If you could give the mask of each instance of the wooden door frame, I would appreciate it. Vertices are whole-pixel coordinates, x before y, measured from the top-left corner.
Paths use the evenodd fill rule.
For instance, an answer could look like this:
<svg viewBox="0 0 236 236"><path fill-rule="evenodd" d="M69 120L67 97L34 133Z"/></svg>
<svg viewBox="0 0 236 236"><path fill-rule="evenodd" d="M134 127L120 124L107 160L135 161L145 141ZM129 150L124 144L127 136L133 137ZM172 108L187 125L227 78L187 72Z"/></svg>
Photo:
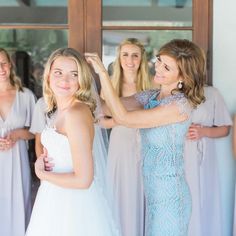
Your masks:
<svg viewBox="0 0 236 236"><path fill-rule="evenodd" d="M69 12L69 46L73 47L81 52L97 52L101 57L102 47L102 30L116 30L120 29L125 30L159 30L164 29L173 30L177 28L173 27L146 27L124 26L102 26L102 0L69 0L68 10ZM213 24L213 0L193 0L193 23L191 27L182 27L177 29L182 30L192 30L193 33L192 38L193 42L197 43L201 47L203 48L207 56L207 70L208 84L212 84L212 44L213 36L212 32Z"/></svg>
<svg viewBox="0 0 236 236"><path fill-rule="evenodd" d="M102 30L116 30L120 29L125 30L150 30L167 29L172 30L176 28L172 27L137 27L133 26L121 27L116 26L112 27L102 27L102 0L68 0L68 24L55 25L45 24L34 24L36 25L28 24L0 24L0 29L68 29L68 46L76 49L82 53L87 52L97 52L101 57L102 53ZM192 40L203 48L206 53L207 57L208 80L208 84L212 84L212 62L213 54L212 50L213 46L213 0L193 0L193 23L192 27L182 27L182 30L192 30L193 34Z"/></svg>
<svg viewBox="0 0 236 236"><path fill-rule="evenodd" d="M68 18L69 28L69 46L76 49L82 53L87 52L97 52L101 57L102 47L102 0L69 0L68 10L68 14L69 20Z"/></svg>
<svg viewBox="0 0 236 236"><path fill-rule="evenodd" d="M212 63L213 55L213 51L212 53L213 45L213 0L196 0L194 1L193 10L193 42L194 42L201 47L202 47L205 52L207 60L207 84L212 85L212 69L213 61Z"/></svg>

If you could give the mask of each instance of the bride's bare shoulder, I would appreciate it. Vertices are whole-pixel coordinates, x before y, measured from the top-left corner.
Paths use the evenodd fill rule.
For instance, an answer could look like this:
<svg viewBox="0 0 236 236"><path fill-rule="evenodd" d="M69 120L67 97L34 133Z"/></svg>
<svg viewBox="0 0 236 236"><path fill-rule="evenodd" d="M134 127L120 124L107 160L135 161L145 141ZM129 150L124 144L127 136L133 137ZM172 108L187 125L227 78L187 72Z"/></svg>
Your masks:
<svg viewBox="0 0 236 236"><path fill-rule="evenodd" d="M66 119L69 123L73 123L77 124L81 122L86 123L93 123L93 118L92 113L88 105L82 102L75 102L68 110L66 114Z"/></svg>

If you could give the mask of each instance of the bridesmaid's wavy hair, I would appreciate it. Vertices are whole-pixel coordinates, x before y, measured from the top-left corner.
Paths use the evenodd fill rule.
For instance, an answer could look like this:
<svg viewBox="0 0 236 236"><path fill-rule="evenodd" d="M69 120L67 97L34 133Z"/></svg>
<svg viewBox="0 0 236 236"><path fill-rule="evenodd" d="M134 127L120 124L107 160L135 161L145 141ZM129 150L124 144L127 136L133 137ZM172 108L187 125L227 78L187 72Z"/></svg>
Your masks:
<svg viewBox="0 0 236 236"><path fill-rule="evenodd" d="M137 92L138 92L149 89L151 86L151 79L148 66L146 53L145 49L143 45L138 39L134 38L128 38L126 39L120 43L117 49L117 55L115 60L113 64L113 68L112 83L115 90L118 95L118 96L122 96L122 85L123 79L122 81L123 74L123 70L120 62L121 52L121 48L125 45L134 45L138 47L140 49L141 53L141 60L137 75L137 82L136 86Z"/></svg>
<svg viewBox="0 0 236 236"><path fill-rule="evenodd" d="M0 53L4 53L7 58L8 62L10 65L10 77L9 75L10 84L19 91L23 91L23 87L20 79L17 75L16 77L15 68L15 67L8 52L5 49L1 48L0 49Z"/></svg>
<svg viewBox="0 0 236 236"><path fill-rule="evenodd" d="M166 55L171 57L176 60L177 66L178 66L179 74L183 79L183 84L182 88L177 88L172 91L173 92L179 91L183 93L193 107L195 107L201 103L205 101L204 92L204 86L206 82L206 59L204 51L194 43L188 40L184 39L175 39L162 46L158 55Z"/></svg>
<svg viewBox="0 0 236 236"><path fill-rule="evenodd" d="M51 68L54 61L60 57L66 57L71 59L75 61L77 65L78 71L78 82L79 84L78 89L75 93L74 96L77 100L82 102L88 105L93 115L96 107L96 101L93 96L92 91L92 75L88 65L84 57L78 52L75 49L71 48L59 48L51 54L45 66L45 68L43 78L43 93L47 106L47 112L49 116L53 113L54 113L57 108L57 105L55 97L53 92L51 88L50 87L50 80L49 82Z"/></svg>

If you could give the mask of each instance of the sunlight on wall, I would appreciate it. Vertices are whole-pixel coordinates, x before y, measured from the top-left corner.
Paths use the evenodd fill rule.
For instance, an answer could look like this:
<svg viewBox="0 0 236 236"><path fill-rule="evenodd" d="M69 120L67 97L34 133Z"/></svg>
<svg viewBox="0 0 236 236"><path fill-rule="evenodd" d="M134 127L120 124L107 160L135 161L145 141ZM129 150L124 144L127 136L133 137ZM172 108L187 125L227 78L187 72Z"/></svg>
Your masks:
<svg viewBox="0 0 236 236"><path fill-rule="evenodd" d="M213 85L218 88L223 96L232 115L236 112L236 82L235 84L236 76L236 66L235 53L236 31L235 32L236 24L235 12L236 4L235 0L228 0L227 2L219 0L214 0L214 26L213 33L214 31L213 40ZM218 142L225 146L218 151L218 161L220 169L220 173L222 190L222 207L224 211L223 217L224 231L224 236L232 236L233 215L234 203L235 173L235 161L233 160L231 142L231 136Z"/></svg>

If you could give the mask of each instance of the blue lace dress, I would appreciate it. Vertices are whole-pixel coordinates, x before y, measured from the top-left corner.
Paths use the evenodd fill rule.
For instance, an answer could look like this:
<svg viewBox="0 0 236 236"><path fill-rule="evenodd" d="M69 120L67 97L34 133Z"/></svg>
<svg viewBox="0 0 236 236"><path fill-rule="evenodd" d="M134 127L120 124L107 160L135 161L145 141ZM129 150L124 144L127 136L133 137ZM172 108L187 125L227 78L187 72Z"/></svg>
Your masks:
<svg viewBox="0 0 236 236"><path fill-rule="evenodd" d="M187 121L151 128L141 129L143 166L144 189L146 200L146 236L187 236L188 225L191 213L191 198L190 193L184 174L183 151L183 147L186 133L190 124L190 119L186 120ZM136 98L139 102L143 104L145 109L150 109L159 106L167 105L174 102L179 108L181 112L191 115L191 108L186 98L180 93L158 100L157 97L159 92L151 90L152 91L141 92Z"/></svg>

